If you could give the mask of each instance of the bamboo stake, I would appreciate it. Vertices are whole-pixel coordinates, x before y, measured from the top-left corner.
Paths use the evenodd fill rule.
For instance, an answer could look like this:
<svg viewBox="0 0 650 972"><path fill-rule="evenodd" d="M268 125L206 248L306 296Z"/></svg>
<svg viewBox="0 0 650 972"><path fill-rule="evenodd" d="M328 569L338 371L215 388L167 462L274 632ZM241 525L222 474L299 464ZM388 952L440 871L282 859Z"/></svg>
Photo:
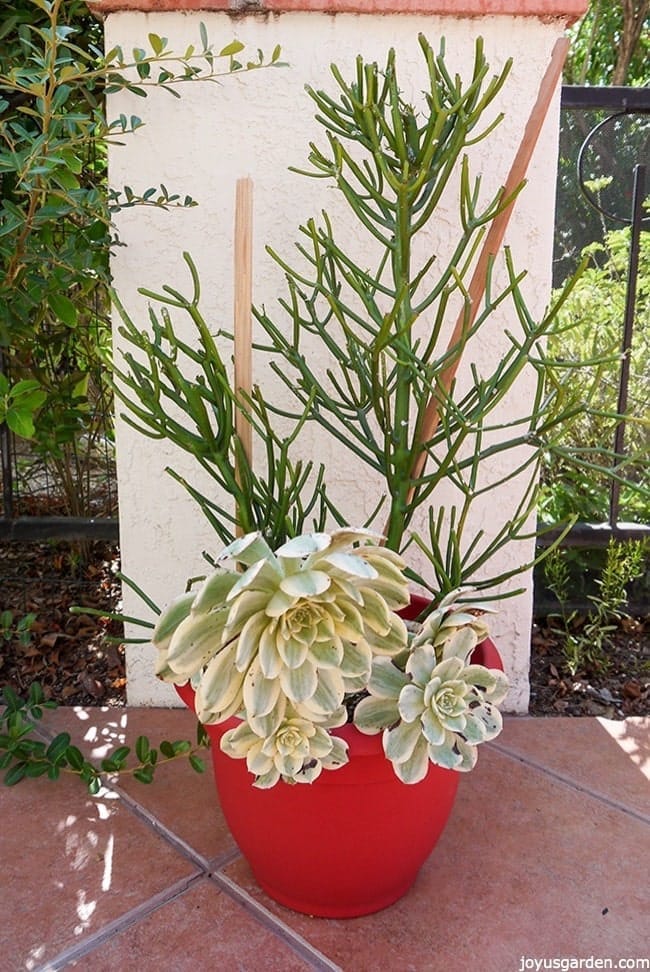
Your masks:
<svg viewBox="0 0 650 972"><path fill-rule="evenodd" d="M248 409L245 396L250 395L252 388L252 231L253 217L252 213L253 185L251 178L237 179L236 188L234 242L234 387L241 406L235 410L235 429L248 464L252 464L252 428L243 411ZM244 531L237 516L236 532L239 537ZM238 484L242 486L241 472L237 463L236 474Z"/></svg>
<svg viewBox="0 0 650 972"><path fill-rule="evenodd" d="M570 41L564 37L558 39L554 46L549 64L542 81L537 98L528 120L521 143L514 159L502 192L505 198L512 194L524 180L536 144L560 78ZM510 204L496 216L491 224L473 274L468 291L470 305L468 314L466 306L461 310L447 348L448 352L458 345L464 334L473 324L485 291L489 261L495 258L501 246L516 201L514 197ZM439 422L439 396L433 392L426 407L420 443L428 442L436 432ZM461 359L460 353L440 375L440 384L445 394L449 393ZM421 451L416 458L411 471L411 485L408 495L408 502L412 499L415 489L413 482L421 476L426 462L426 451Z"/></svg>

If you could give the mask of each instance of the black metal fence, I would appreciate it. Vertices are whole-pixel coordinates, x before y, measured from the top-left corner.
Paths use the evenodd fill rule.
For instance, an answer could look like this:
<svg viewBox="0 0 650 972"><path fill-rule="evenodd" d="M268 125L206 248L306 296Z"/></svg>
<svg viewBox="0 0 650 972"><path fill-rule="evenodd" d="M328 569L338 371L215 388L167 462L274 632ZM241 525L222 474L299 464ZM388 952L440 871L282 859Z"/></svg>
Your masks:
<svg viewBox="0 0 650 972"><path fill-rule="evenodd" d="M618 378L617 411L625 414L629 409L630 351L633 343L636 314L641 234L650 230L650 213L643 207L650 190L647 167L650 162L650 88L564 86L562 90L562 122L554 268L554 281L557 286L576 269L584 246L602 239L608 230L624 226L631 227L624 316L621 321L620 368ZM566 547L599 548L607 545L610 539L639 539L650 537L650 509L644 523L627 523L626 510L621 504L621 483L615 480L610 485L609 508L606 523L577 523L563 542ZM612 442L602 444L606 448L612 448L623 469L627 457L625 421L620 421L615 428ZM540 539L540 545L550 545L557 537L559 531L552 531Z"/></svg>

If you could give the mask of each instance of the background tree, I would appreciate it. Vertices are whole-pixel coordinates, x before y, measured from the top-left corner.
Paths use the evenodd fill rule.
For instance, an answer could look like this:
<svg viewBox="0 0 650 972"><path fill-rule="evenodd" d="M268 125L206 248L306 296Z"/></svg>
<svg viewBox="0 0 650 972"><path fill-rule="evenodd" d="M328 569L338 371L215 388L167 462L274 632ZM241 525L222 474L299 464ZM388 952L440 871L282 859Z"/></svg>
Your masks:
<svg viewBox="0 0 650 972"><path fill-rule="evenodd" d="M573 27L571 48L565 66L564 77L565 83L573 85L619 85L642 86L648 84L650 77L650 0L591 0L587 14Z"/></svg>

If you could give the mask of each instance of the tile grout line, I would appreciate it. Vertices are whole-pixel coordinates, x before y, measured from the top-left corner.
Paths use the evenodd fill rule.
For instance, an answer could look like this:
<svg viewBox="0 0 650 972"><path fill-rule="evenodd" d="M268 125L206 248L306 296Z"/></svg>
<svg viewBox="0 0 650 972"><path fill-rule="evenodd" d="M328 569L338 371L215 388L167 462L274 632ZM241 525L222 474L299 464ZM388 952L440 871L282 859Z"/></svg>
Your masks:
<svg viewBox="0 0 650 972"><path fill-rule="evenodd" d="M340 967L333 963L306 940L278 918L219 870L241 856L239 849L236 847L215 858L209 860L197 852L185 841L161 822L153 813L140 804L138 800L116 785L113 789L118 794L128 810L145 825L200 868L204 875L214 883L229 897L245 909L302 957L307 959L317 972L341 972Z"/></svg>
<svg viewBox="0 0 650 972"><path fill-rule="evenodd" d="M214 872L209 877L225 894L240 905L278 938L285 942L298 955L309 962L312 968L318 972L343 972L342 968L321 952L306 939L254 898L245 890L225 874Z"/></svg>
<svg viewBox="0 0 650 972"><path fill-rule="evenodd" d="M69 962L86 956L115 936L135 925L165 905L186 893L189 889L206 877L205 873L197 872L174 883L133 908L95 932L90 934L78 943L66 949L40 967L36 972L58 972L66 967Z"/></svg>
<svg viewBox="0 0 650 972"><path fill-rule="evenodd" d="M568 776L550 768L542 763L509 749L502 744L492 741L488 745L503 756L522 763L536 769L555 780L562 783L572 789L585 794L614 809L632 817L645 824L650 824L650 817L585 785L580 783Z"/></svg>
<svg viewBox="0 0 650 972"><path fill-rule="evenodd" d="M117 794L126 808L146 826L199 868L207 875L215 868L221 867L229 863L241 853L236 848L214 859L209 859L203 856L177 834L161 822L155 814L145 808L136 797L132 796L120 786L119 782L111 783L111 773L102 773L103 788L107 791ZM35 732L46 740L52 740L56 734L45 726L34 724Z"/></svg>
<svg viewBox="0 0 650 972"><path fill-rule="evenodd" d="M160 821L154 813L148 810L136 799L116 784L111 789L118 794L125 807L141 822L204 872L207 875L215 864L194 849L190 844ZM224 855L224 864L230 857L230 851Z"/></svg>

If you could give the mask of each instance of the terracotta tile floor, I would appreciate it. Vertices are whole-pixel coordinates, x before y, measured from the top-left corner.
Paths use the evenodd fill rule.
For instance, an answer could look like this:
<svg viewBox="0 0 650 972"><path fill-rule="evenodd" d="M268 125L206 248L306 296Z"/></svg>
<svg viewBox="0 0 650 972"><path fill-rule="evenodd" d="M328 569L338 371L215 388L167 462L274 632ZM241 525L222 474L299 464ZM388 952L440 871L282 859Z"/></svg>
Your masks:
<svg viewBox="0 0 650 972"><path fill-rule="evenodd" d="M344 969L348 972L466 972L515 972L552 966L551 960L590 959L588 967L650 968L650 963L617 965L618 961L650 958L650 811L650 720L548 719L510 718L500 739L483 747L476 771L462 779L456 804L446 831L407 896L391 908L371 916L346 921L308 918L278 906L260 891L229 834L216 803L211 773L199 778L183 765L164 767L151 787L129 781L92 799L75 779L53 784L41 779L0 790L0 972L68 969L136 972L283 972ZM193 717L184 710L60 709L46 717L51 735L66 728L89 755L103 756L107 747L145 733L153 739L192 737Z"/></svg>

